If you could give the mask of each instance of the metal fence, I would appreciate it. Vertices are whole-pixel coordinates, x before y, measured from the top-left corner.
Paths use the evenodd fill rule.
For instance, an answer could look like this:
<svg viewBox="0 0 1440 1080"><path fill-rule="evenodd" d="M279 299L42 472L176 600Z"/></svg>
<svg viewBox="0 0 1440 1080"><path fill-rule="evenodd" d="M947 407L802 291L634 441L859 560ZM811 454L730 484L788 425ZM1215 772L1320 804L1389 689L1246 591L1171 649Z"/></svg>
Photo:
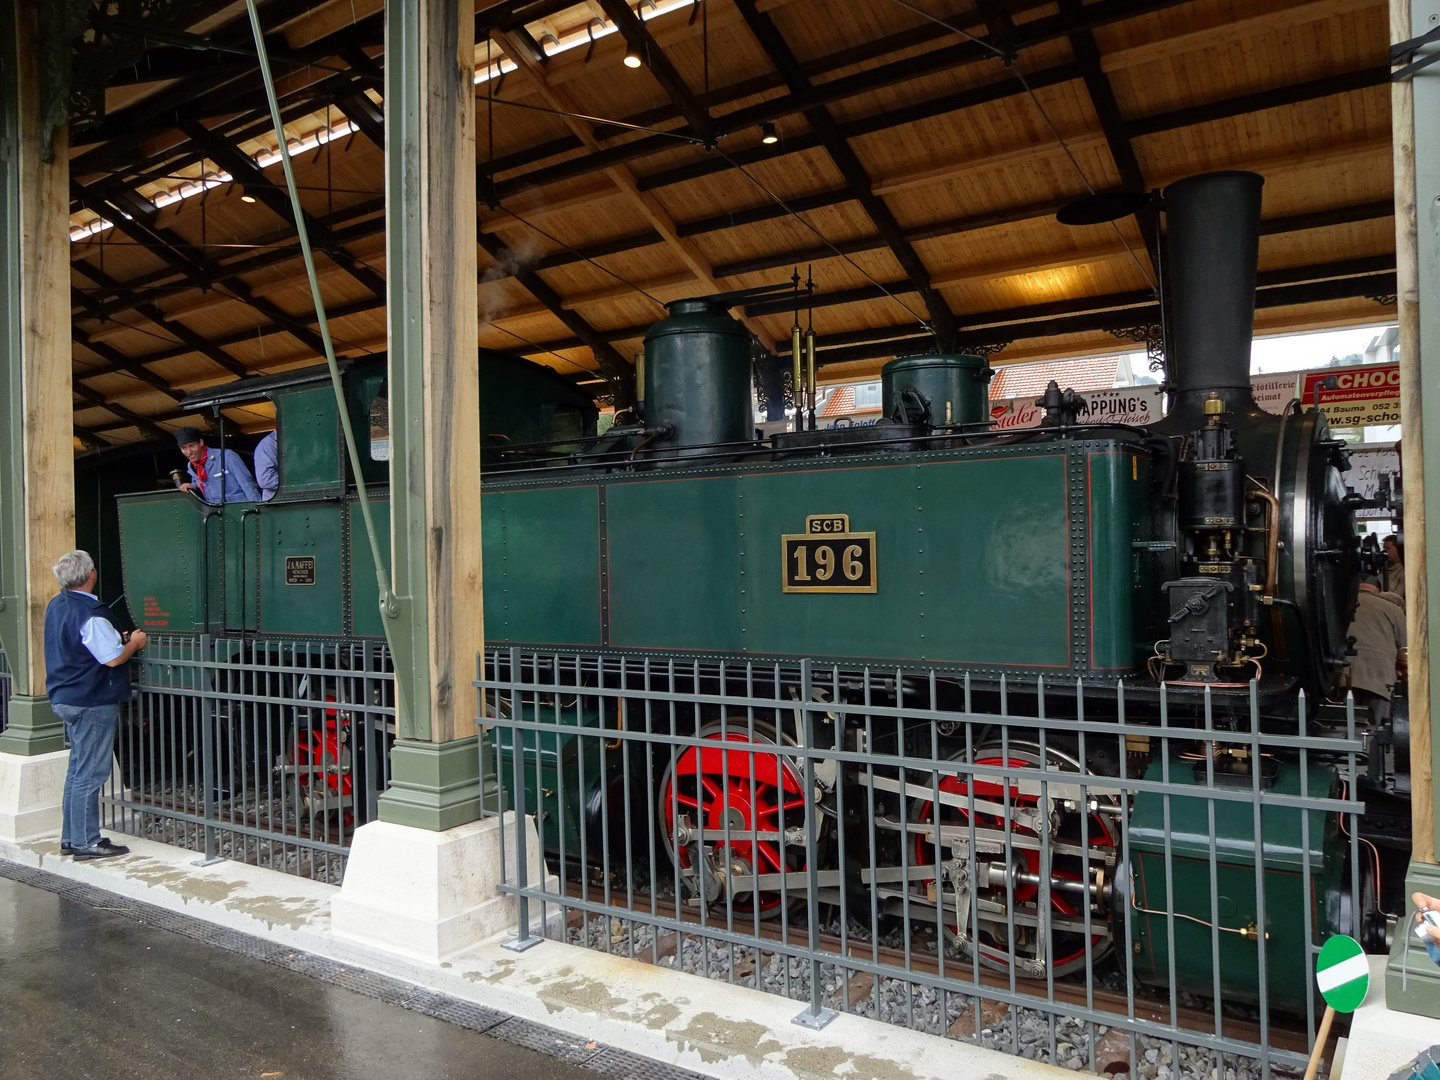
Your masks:
<svg viewBox="0 0 1440 1080"><path fill-rule="evenodd" d="M804 1003L793 1019L816 1027L848 1011L1092 1072L1237 1080L1304 1065L1316 1019L1313 958L1329 932L1352 932L1362 884L1355 818L1363 806L1349 794L1361 745L1351 707L1322 725L1302 723L1303 697L1278 709L1254 687L1232 716L1211 696L1004 680L988 685L927 674L708 664L497 651L481 657L477 683L482 766L493 763L500 783L487 791L487 813L516 810L503 843L517 847L502 890L519 898L516 948L529 945L531 925L570 942L768 991ZM539 838L547 870L541 881L527 875L527 848Z"/></svg>
<svg viewBox="0 0 1440 1080"><path fill-rule="evenodd" d="M116 746L116 767L100 801L106 827L203 852L206 860L226 858L339 884L354 829L377 816L376 800L389 783L389 750L395 736L394 681L387 650L381 644L154 635L134 666L138 695L123 711Z"/></svg>

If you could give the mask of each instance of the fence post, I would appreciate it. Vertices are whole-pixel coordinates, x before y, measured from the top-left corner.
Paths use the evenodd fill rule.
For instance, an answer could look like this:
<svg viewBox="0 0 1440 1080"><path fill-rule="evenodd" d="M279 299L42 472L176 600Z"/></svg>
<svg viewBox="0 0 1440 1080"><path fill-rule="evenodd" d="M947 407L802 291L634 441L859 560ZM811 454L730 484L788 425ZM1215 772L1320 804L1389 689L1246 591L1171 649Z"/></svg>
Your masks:
<svg viewBox="0 0 1440 1080"><path fill-rule="evenodd" d="M525 823L526 805L524 782L524 732L512 726L511 730L514 819L515 825L516 876L518 920L518 934L516 939L503 945L506 950L520 952L539 944L542 939L531 933L529 898L524 890L528 889L528 847ZM523 696L518 689L520 665L520 650L511 648L510 657L510 685L513 721L523 720ZM537 756L539 752L539 736L536 732ZM504 822L501 816L501 831L503 836Z"/></svg>
<svg viewBox="0 0 1440 1080"><path fill-rule="evenodd" d="M215 730L219 723L218 696L213 691L211 675L218 676L218 668L209 667L207 661L212 655L213 642L210 634L203 634L201 638L198 671L201 737L202 817L204 821L204 857L191 862L196 866L209 866L224 861L218 854L214 822L218 816L216 793Z"/></svg>
<svg viewBox="0 0 1440 1080"><path fill-rule="evenodd" d="M812 710L812 673L811 660L802 659L801 666L800 739L803 758L803 783L806 872L807 947L810 958L810 1006L792 1020L796 1024L815 1029L822 1028L835 1018L837 1012L822 1007L823 989L821 976L819 910L819 816L815 799L814 734L814 714ZM783 774L777 781L783 790ZM783 762L776 762L783 771ZM783 865L780 873L787 873Z"/></svg>

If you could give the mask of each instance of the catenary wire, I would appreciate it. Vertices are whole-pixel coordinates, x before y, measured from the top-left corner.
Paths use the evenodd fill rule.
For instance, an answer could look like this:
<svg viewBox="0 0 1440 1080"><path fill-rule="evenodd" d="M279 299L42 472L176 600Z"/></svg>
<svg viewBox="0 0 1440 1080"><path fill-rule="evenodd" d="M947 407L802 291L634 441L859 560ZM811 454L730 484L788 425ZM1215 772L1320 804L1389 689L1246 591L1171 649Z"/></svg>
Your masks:
<svg viewBox="0 0 1440 1080"><path fill-rule="evenodd" d="M936 24L989 51L1004 62L1006 66L1017 79L1088 194L1097 194L1065 139L1057 129L1020 67L1018 57L1008 54L990 42L971 34L948 20L926 12L905 0L891 0L896 4ZM1158 293L1158 285L1120 230L1113 220L1108 225L1144 278L1152 292Z"/></svg>
<svg viewBox="0 0 1440 1080"><path fill-rule="evenodd" d="M619 274L596 261L584 255L551 233L504 206L497 203L498 209L522 224L544 236L584 262L594 267L647 298L663 309L667 306L661 301L643 288L629 281Z"/></svg>
<svg viewBox="0 0 1440 1080"><path fill-rule="evenodd" d="M863 276L887 297L903 309L933 337L936 333L932 325L839 248L799 213L787 204L783 198L777 194L731 156L717 146L715 151L780 207L810 232L827 247Z"/></svg>

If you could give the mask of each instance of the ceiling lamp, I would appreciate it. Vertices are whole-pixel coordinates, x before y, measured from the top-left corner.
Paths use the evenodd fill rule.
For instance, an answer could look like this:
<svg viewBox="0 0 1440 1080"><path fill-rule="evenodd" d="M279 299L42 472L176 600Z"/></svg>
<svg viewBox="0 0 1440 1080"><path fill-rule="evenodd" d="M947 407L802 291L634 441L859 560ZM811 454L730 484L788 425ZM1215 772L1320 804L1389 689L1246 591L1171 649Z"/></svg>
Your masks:
<svg viewBox="0 0 1440 1080"><path fill-rule="evenodd" d="M640 54L638 50L633 44L629 44L623 59L624 65L632 69L636 69L642 66L643 62Z"/></svg>
<svg viewBox="0 0 1440 1080"><path fill-rule="evenodd" d="M234 191L238 194L241 201L248 204L252 204L257 201L255 196L247 192L243 184L236 182L233 186Z"/></svg>
<svg viewBox="0 0 1440 1080"><path fill-rule="evenodd" d="M772 145L778 142L778 136L774 124L768 121L760 123L761 138L761 142L766 145Z"/></svg>

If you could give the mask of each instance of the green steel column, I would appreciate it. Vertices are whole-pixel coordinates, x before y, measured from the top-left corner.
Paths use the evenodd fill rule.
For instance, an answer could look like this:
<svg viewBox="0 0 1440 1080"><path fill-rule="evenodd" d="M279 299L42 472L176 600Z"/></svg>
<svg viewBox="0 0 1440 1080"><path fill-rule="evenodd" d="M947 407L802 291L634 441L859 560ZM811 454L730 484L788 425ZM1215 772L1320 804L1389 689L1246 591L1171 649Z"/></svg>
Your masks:
<svg viewBox="0 0 1440 1080"><path fill-rule="evenodd" d="M44 695L43 604L55 590L48 563L73 544L74 527L69 335L68 196L66 192L67 130L45 131L43 77L34 45L39 33L40 4L0 5L0 645L5 651L13 679L7 731L0 735L0 753L33 755L65 749L63 728Z"/></svg>
<svg viewBox="0 0 1440 1080"><path fill-rule="evenodd" d="M472 718L476 712L471 680L480 639L478 403L474 388L477 345L474 140L473 18L450 0L411 0L386 4L385 93L392 553L393 591L398 602L391 628L400 700L399 737L392 751L392 785L379 802L382 820L442 831L478 817L480 805L479 764Z"/></svg>
<svg viewBox="0 0 1440 1080"><path fill-rule="evenodd" d="M1435 839L1440 833L1440 814L1434 798L1434 779L1440 775L1440 742L1433 733L1432 719L1440 713L1440 682L1427 643L1440 641L1440 602L1427 602L1429 596L1440 597L1440 381L1433 370L1440 359L1440 63L1415 73L1394 95L1397 155L1396 186L1397 260L1400 293L1402 378L1413 380L1406 398L1406 426L1407 564L1416 567L1410 581L1424 574L1425 588L1410 587L1412 656L1429 670L1428 700L1412 700L1412 768L1416 768L1415 847L1406 880L1405 921L1397 928L1386 974L1387 1005L1392 1009L1440 1018L1440 973L1411 931L1409 894L1416 891L1440 897L1440 866L1436 866ZM1396 42L1416 38L1440 28L1440 0L1391 0L1391 37ZM1413 188L1403 147L1413 143ZM1440 52L1439 41L1422 49L1416 59ZM1414 442L1421 441L1420 470L1414 469ZM1423 676L1414 687L1417 697L1425 693ZM1426 378L1421 365L1428 357L1432 369ZM1427 781L1420 773L1427 763L1431 772ZM1422 558L1412 557L1418 546Z"/></svg>

